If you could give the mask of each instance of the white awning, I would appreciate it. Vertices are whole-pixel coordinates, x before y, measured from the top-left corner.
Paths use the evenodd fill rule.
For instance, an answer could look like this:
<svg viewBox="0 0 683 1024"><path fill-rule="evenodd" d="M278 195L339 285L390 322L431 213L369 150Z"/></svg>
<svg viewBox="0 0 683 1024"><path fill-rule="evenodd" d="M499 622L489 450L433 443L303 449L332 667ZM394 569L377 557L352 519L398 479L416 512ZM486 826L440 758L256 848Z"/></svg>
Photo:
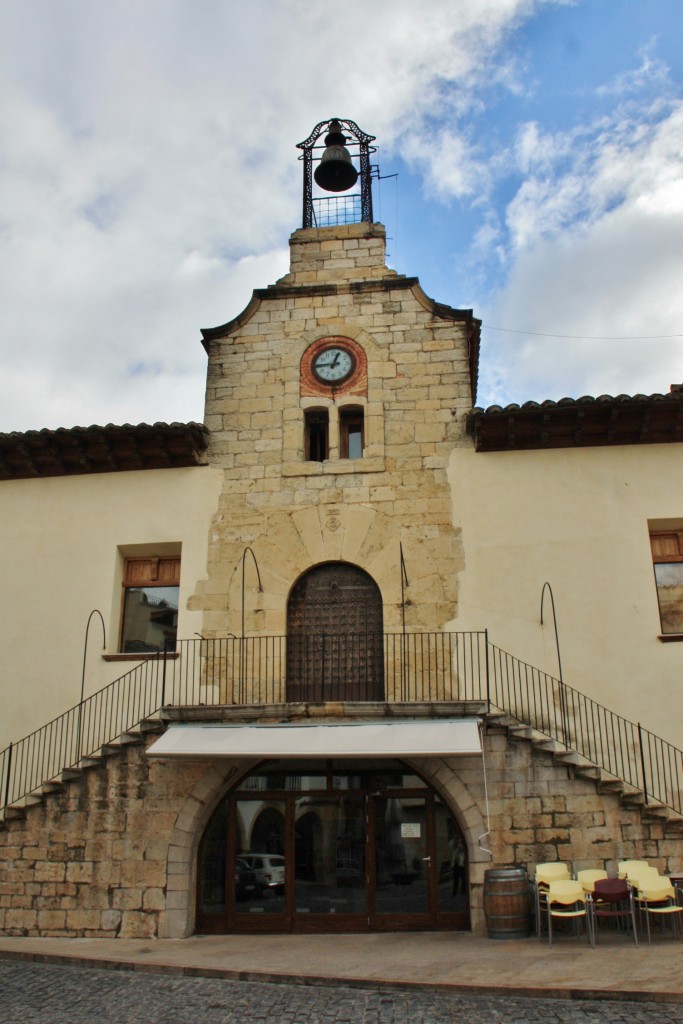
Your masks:
<svg viewBox="0 0 683 1024"><path fill-rule="evenodd" d="M368 722L282 724L173 724L148 748L147 755L154 757L218 757L311 758L447 756L482 753L478 718L452 720Z"/></svg>

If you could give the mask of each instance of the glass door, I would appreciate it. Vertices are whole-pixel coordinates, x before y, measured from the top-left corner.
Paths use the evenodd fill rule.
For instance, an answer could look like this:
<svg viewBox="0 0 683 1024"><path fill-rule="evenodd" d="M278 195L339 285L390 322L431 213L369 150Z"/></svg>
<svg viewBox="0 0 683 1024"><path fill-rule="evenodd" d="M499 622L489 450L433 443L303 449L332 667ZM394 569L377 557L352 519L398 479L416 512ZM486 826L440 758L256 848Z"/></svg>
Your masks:
<svg viewBox="0 0 683 1024"><path fill-rule="evenodd" d="M404 929L469 928L468 876L464 840L454 818L438 797L432 793L414 794L404 793L369 796L368 858L370 867L369 920L372 930Z"/></svg>
<svg viewBox="0 0 683 1024"><path fill-rule="evenodd" d="M468 879L465 843L457 822L444 803L415 776L395 765L335 765L331 763L306 766L305 773L266 768L241 782L241 790L224 796L204 831L198 855L197 929L209 932L307 932L460 929L469 928Z"/></svg>
<svg viewBox="0 0 683 1024"><path fill-rule="evenodd" d="M372 851L371 862L373 869L371 901L371 917L374 927L387 927L392 917L392 927L428 926L433 915L432 880L432 843L428 796L398 795L370 796L370 840Z"/></svg>
<svg viewBox="0 0 683 1024"><path fill-rule="evenodd" d="M315 794L294 800L294 901L293 912L297 929L326 931L346 929L353 930L367 927L365 851L365 802L362 795L347 792L336 795Z"/></svg>

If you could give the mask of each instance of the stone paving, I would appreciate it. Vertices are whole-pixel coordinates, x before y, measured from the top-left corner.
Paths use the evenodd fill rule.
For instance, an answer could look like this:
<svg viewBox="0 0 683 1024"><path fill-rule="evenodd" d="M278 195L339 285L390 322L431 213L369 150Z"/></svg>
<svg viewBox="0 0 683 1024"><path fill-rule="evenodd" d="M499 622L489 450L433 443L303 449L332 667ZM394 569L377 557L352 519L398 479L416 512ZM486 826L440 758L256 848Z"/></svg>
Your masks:
<svg viewBox="0 0 683 1024"><path fill-rule="evenodd" d="M112 970L0 960L0 1024L125 1024L347 1024L520 1024L663 1024L680 1024L681 1005L649 1002L605 1001L464 995L438 990L377 989L357 987L260 983L200 977L193 978L123 970Z"/></svg>

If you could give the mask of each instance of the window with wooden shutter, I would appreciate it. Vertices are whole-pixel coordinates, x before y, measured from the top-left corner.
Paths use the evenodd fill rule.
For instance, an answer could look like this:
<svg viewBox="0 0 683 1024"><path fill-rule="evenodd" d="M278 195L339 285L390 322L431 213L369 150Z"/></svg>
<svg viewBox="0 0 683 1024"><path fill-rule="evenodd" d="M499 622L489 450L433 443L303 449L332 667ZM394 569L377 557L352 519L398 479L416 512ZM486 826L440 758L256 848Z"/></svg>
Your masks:
<svg viewBox="0 0 683 1024"><path fill-rule="evenodd" d="M180 557L146 557L125 559L123 589L123 604L120 647L122 653L154 653L158 651L174 651L177 633L179 593Z"/></svg>
<svg viewBox="0 0 683 1024"><path fill-rule="evenodd" d="M662 633L664 635L683 634L683 529L652 533L650 537Z"/></svg>

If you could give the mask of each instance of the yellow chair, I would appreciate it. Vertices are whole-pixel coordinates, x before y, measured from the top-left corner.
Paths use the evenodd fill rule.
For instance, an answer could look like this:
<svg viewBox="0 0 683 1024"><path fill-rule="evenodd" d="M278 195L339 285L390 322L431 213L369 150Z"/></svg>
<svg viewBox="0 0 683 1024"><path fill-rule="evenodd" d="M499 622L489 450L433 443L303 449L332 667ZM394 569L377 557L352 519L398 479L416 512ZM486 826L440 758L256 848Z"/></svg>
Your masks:
<svg viewBox="0 0 683 1024"><path fill-rule="evenodd" d="M633 860L625 860L617 863L618 877L621 878L628 878L629 869L641 867L650 867L649 862L646 860L631 859Z"/></svg>
<svg viewBox="0 0 683 1024"><path fill-rule="evenodd" d="M535 878L537 885L542 885L547 887L551 882L555 881L571 879L571 872L567 864L563 862L553 862L551 863L537 864L535 870Z"/></svg>
<svg viewBox="0 0 683 1024"><path fill-rule="evenodd" d="M542 923L547 907L545 898L548 887L553 881L566 880L571 879L571 874L568 866L561 861L536 864L533 882L536 924L537 935L542 942Z"/></svg>
<svg viewBox="0 0 683 1024"><path fill-rule="evenodd" d="M647 928L648 942L651 943L650 920L650 914L659 917L660 921L667 919L671 922L674 935L680 935L682 930L681 925L681 915L683 915L683 908L676 901L676 892L670 881L660 876L656 879L643 879L638 894L637 900L641 914L645 916Z"/></svg>
<svg viewBox="0 0 683 1024"><path fill-rule="evenodd" d="M595 944L593 935L592 922L587 903L588 898L581 884L575 880L561 880L550 883L546 894L549 946L552 946L552 937L553 920L566 919L571 920L574 925L578 925L582 917L586 922L586 928L591 947Z"/></svg>
<svg viewBox="0 0 683 1024"><path fill-rule="evenodd" d="M628 882L638 891L646 884L657 882L661 877L656 867L640 865L629 869L625 877Z"/></svg>
<svg viewBox="0 0 683 1024"><path fill-rule="evenodd" d="M577 872L576 879L582 886L585 893L593 893L595 882L599 880L606 880L608 876L607 872L603 869L583 869Z"/></svg>

